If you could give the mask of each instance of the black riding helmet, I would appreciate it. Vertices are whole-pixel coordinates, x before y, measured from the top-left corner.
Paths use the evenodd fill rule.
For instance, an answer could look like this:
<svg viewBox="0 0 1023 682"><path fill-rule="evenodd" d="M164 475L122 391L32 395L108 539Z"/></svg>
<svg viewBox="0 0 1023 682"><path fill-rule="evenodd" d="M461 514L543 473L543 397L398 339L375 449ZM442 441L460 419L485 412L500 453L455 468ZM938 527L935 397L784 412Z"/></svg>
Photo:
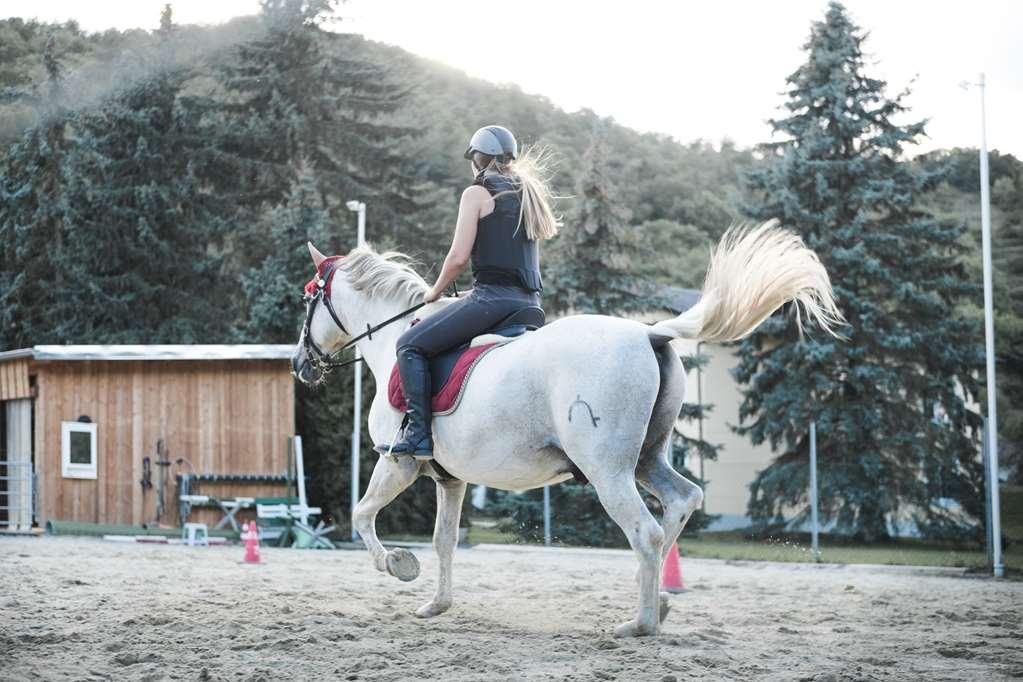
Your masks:
<svg viewBox="0 0 1023 682"><path fill-rule="evenodd" d="M514 135L507 128L497 125L490 125L479 129L474 133L464 154L464 159L471 159L474 151L498 158L498 160L506 162L517 158L518 150Z"/></svg>

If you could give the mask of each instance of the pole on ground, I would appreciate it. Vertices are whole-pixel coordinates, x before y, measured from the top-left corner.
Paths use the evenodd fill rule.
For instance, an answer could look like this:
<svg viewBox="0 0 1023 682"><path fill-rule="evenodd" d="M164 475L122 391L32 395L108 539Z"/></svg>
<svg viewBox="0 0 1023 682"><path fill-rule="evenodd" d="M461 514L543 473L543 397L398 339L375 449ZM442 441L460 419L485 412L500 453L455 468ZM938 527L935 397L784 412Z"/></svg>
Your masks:
<svg viewBox="0 0 1023 682"><path fill-rule="evenodd" d="M1001 547L997 433L995 358L993 315L991 236L988 154L986 142L985 78L982 72L977 83L981 97L981 134L980 167L983 267L985 326L987 398L988 406L988 465L990 481L992 556L992 569L995 577L1003 577L1002 551Z"/></svg>
<svg viewBox="0 0 1023 682"><path fill-rule="evenodd" d="M702 444L704 438L703 425L703 413L702 386L703 382L702 367L702 363L696 362L697 380L697 404L700 408L700 416L697 423L698 429L698 438ZM702 448L698 448L700 485L705 487L704 453ZM698 340L696 348L696 357L699 358L701 351L701 347L704 342ZM706 512L706 496L701 498L701 511ZM670 453L671 445L669 439L668 450L668 461L671 461Z"/></svg>
<svg viewBox="0 0 1023 682"><path fill-rule="evenodd" d="M302 524L307 525L309 516L308 509L305 485L304 458L303 453L301 436L296 434L293 438L293 449L295 460L297 487L300 509L300 520Z"/></svg>
<svg viewBox="0 0 1023 682"><path fill-rule="evenodd" d="M817 466L816 431L815 421L810 421L809 445L810 449L810 493L811 515L811 550L814 561L820 562L818 503Z"/></svg>
<svg viewBox="0 0 1023 682"><path fill-rule="evenodd" d="M354 389L353 428L351 444L351 519L353 520L351 530L351 540L355 541L359 538L354 525L355 510L359 499L359 461L361 437L362 369L362 363L354 362ZM358 216L357 246L362 247L365 243L365 215L366 203L358 201L350 201L346 203L348 209L357 212ZM360 358L361 354L356 346L355 357Z"/></svg>
<svg viewBox="0 0 1023 682"><path fill-rule="evenodd" d="M552 541L551 532L550 488L546 484L543 488L543 508L544 530L544 543L546 546L550 546Z"/></svg>
<svg viewBox="0 0 1023 682"><path fill-rule="evenodd" d="M985 526L986 554L989 567L994 565L993 552L992 521L992 510L990 493L992 484L990 479L989 460L990 456L988 439L990 435L988 428L988 422L986 418L983 420L982 439L982 461L984 469L984 481L985 489L984 493L985 501Z"/></svg>

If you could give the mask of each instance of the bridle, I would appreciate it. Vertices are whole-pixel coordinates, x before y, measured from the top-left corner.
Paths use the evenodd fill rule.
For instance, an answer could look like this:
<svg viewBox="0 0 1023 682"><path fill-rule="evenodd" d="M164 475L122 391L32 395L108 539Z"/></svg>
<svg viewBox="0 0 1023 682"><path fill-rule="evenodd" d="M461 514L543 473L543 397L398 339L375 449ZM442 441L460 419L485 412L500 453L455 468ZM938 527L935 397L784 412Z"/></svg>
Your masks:
<svg viewBox="0 0 1023 682"><path fill-rule="evenodd" d="M342 346L331 353L327 353L316 344L311 335L311 324L318 301L322 303L337 326L346 336L350 334L331 303L330 284L343 256L330 256L323 261L315 278L306 285L304 299L307 304L307 313L303 326L302 338L308 361L313 368L324 375L333 369L363 361L361 356L338 362L335 357L364 338L372 339L373 333L428 304L425 300L374 326L366 324L366 331L350 339Z"/></svg>

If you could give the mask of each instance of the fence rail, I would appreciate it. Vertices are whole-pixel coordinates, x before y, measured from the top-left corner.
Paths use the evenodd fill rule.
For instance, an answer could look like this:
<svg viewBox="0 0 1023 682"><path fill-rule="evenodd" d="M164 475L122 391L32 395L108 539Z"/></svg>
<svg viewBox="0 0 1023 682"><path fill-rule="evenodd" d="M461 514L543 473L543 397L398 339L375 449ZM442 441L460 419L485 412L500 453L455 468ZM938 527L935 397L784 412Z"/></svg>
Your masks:
<svg viewBox="0 0 1023 682"><path fill-rule="evenodd" d="M35 513L36 488L36 477L32 469L32 462L0 460L0 483L0 518L0 528L11 530L27 530L31 529Z"/></svg>

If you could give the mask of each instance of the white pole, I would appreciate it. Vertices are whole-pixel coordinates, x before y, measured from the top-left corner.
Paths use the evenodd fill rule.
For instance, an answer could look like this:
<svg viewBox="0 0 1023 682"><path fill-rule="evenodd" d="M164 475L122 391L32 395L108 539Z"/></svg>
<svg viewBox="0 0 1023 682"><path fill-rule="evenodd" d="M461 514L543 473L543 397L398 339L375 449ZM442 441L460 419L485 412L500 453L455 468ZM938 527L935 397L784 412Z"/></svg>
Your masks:
<svg viewBox="0 0 1023 682"><path fill-rule="evenodd" d="M302 524L308 525L308 516L309 516L305 485L304 462L301 436L296 434L293 438L293 450L295 461L299 506L300 520Z"/></svg>
<svg viewBox="0 0 1023 682"><path fill-rule="evenodd" d="M702 368L701 364L697 361L697 403L701 410L701 415L698 420L698 438L702 444L704 436L703 427L703 417L702 410L703 406L702 395L702 387L703 381ZM700 485L705 487L704 453L701 447L698 451L699 459L699 471ZM696 357L700 358L701 348L703 342L699 340L696 347ZM701 511L706 512L706 500L704 495L701 499ZM669 454L670 452L670 440L669 442ZM669 456L668 461L671 461Z"/></svg>
<svg viewBox="0 0 1023 682"><path fill-rule="evenodd" d="M544 528L544 542L546 546L550 546L552 541L551 534L551 521L550 498L550 493L549 486L545 485L543 488L543 506Z"/></svg>
<svg viewBox="0 0 1023 682"><path fill-rule="evenodd" d="M816 434L815 421L811 421L810 426L810 486L811 520L811 550L814 561L820 561L819 538L818 501L817 468Z"/></svg>
<svg viewBox="0 0 1023 682"><path fill-rule="evenodd" d="M354 366L354 390L353 427L351 447L351 517L354 521L355 510L359 499L360 448L361 434L362 372L362 363L356 362ZM365 214L366 204L362 202L348 202L349 209L357 211L358 217L357 246L362 247L365 243ZM353 542L359 538L353 522L351 530L351 538ZM362 356L357 346L354 354L357 359Z"/></svg>
<svg viewBox="0 0 1023 682"><path fill-rule="evenodd" d="M1004 573L1000 532L1000 515L996 399L995 357L993 315L991 239L988 156L986 141L985 76L981 72L978 84L981 96L981 135L980 168L982 234L986 359L986 373L988 412L987 418L988 430L988 459L991 507L991 524L993 571L994 577L1001 578Z"/></svg>

